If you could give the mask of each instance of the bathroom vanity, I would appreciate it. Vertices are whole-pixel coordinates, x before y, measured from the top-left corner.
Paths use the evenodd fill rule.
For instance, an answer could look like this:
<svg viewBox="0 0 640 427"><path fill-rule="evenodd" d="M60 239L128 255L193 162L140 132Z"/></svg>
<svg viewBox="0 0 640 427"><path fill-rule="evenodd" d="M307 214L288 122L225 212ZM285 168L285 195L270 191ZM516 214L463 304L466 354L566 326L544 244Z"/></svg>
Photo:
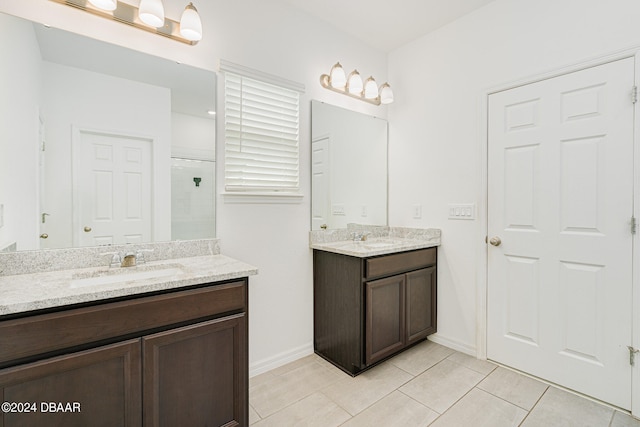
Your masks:
<svg viewBox="0 0 640 427"><path fill-rule="evenodd" d="M362 241L315 241L312 235L314 279L314 348L317 353L351 375L355 375L383 360L425 339L437 330L437 246L439 242L439 229L436 237L435 229L429 237L422 239L398 237L375 237ZM316 236L325 233L317 230Z"/></svg>
<svg viewBox="0 0 640 427"><path fill-rule="evenodd" d="M140 426L183 425L248 426L248 276L256 273L255 268L219 254L146 263L136 271L112 272L103 268L78 269L0 277L0 288L9 296L0 307L0 388L4 401L12 405L3 409L0 426L64 425L69 426ZM15 291L30 282L33 301L25 305ZM120 282L111 276L122 276Z"/></svg>

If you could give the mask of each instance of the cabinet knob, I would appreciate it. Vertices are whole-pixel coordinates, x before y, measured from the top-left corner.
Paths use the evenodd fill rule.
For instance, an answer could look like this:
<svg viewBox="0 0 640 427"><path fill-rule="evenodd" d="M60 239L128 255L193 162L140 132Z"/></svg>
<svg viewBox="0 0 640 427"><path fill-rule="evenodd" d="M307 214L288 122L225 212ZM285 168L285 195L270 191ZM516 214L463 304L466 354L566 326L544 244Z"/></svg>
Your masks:
<svg viewBox="0 0 640 427"><path fill-rule="evenodd" d="M42 239L47 239L49 237L48 234L44 233L39 236Z"/></svg>
<svg viewBox="0 0 640 427"><path fill-rule="evenodd" d="M84 228L84 232L91 232L92 230L92 228L88 226L85 226Z"/></svg>
<svg viewBox="0 0 640 427"><path fill-rule="evenodd" d="M498 245L499 247L501 243L501 239L497 236L493 236L489 241L490 244L497 247Z"/></svg>

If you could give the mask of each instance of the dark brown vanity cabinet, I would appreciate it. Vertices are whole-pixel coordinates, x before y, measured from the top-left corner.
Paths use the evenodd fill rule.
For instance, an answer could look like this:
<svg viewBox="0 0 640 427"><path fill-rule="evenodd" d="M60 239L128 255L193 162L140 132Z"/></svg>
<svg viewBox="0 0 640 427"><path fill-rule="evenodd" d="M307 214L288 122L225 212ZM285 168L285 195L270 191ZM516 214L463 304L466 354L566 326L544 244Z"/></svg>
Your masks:
<svg viewBox="0 0 640 427"><path fill-rule="evenodd" d="M248 426L248 376L247 279L241 279L162 294L5 320L0 320L0 400L15 406L4 408L0 417L0 427L53 425L76 426Z"/></svg>
<svg viewBox="0 0 640 427"><path fill-rule="evenodd" d="M353 375L425 338L436 331L436 303L437 299L436 270L437 253L435 247L368 258L359 258L314 249L314 346L317 353Z"/></svg>

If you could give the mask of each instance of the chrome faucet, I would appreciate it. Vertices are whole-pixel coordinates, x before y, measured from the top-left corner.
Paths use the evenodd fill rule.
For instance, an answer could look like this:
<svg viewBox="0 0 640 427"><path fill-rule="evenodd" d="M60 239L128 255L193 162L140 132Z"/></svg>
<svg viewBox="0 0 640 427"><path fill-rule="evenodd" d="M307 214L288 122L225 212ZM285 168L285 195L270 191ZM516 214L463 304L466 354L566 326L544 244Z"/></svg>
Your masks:
<svg viewBox="0 0 640 427"><path fill-rule="evenodd" d="M371 233L362 231L364 232L351 232L351 236L353 241L366 241L368 235L372 234Z"/></svg>
<svg viewBox="0 0 640 427"><path fill-rule="evenodd" d="M121 266L122 267L129 267L136 266L136 262L137 260L136 256L137 255L132 252L127 252L122 259Z"/></svg>
<svg viewBox="0 0 640 427"><path fill-rule="evenodd" d="M153 249L138 249L135 253L131 251L125 253L121 255L119 252L110 252L101 255L112 255L110 263L110 267L132 267L140 264L144 264L145 262L144 252L153 252Z"/></svg>

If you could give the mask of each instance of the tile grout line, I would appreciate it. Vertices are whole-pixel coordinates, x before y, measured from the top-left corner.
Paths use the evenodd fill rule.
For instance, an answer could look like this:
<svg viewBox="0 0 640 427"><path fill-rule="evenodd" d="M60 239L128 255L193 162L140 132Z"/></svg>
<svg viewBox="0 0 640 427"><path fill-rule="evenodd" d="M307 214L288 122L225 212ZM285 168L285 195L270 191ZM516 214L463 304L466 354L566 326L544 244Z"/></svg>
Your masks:
<svg viewBox="0 0 640 427"><path fill-rule="evenodd" d="M257 409L250 404L260 419L259 421L265 420L278 413L298 403L312 395L323 390L323 387L310 393L302 395L301 397L276 411L275 412L263 417L257 410ZM329 369L321 364L314 360L312 360L309 362L301 365L289 371L283 373L279 375L272 374L273 378L269 380L280 378L297 370L303 368L308 365L316 364L324 370L330 371ZM327 385L324 388L328 387L336 382L342 381L342 379L339 379L334 382ZM350 412L344 410L348 413Z"/></svg>
<svg viewBox="0 0 640 427"><path fill-rule="evenodd" d="M522 426L526 421L530 415L540 402L545 395L549 391L550 387L548 384L547 387L540 397L536 400L535 404L531 407L531 410L527 411L527 414L523 419L519 425L520 426Z"/></svg>
<svg viewBox="0 0 640 427"><path fill-rule="evenodd" d="M428 425L430 425L434 423L445 414L459 402L481 383L489 374L484 374L483 378L478 381L466 392L459 398L455 401L443 412L432 422ZM457 362L450 360L447 358L445 359L449 361L469 370L483 375L482 373L473 370ZM437 414L439 412L434 410Z"/></svg>
<svg viewBox="0 0 640 427"><path fill-rule="evenodd" d="M443 413L440 413L436 410L425 404L417 400L411 396L398 389L397 391L407 397L421 405L437 414L439 414L433 422L439 418L442 414Z"/></svg>
<svg viewBox="0 0 640 427"><path fill-rule="evenodd" d="M492 392L481 387L480 388L480 383L473 388L477 388L477 389L486 393L496 398L512 405L518 408L525 410L527 413L531 411L537 404L542 396L546 393L547 389L551 386L545 384L546 387L534 404L530 410L519 405L493 393Z"/></svg>

